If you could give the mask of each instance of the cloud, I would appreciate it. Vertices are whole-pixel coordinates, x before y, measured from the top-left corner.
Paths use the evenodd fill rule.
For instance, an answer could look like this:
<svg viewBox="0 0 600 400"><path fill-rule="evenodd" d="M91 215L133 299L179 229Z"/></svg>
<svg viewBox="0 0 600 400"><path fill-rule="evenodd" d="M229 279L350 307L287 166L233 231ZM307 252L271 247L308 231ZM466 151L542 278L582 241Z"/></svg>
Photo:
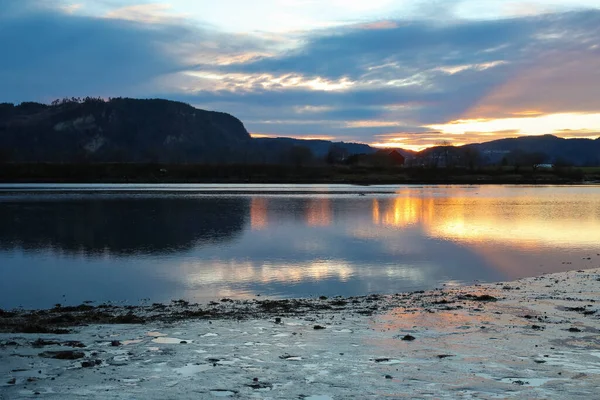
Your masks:
<svg viewBox="0 0 600 400"><path fill-rule="evenodd" d="M241 63L234 63L212 71L224 78L217 81L210 91L191 92L189 98L192 103L208 105L217 103L231 112L252 113L255 107L271 108L269 113L288 116L283 119L292 123L293 110L299 107L331 107L321 114L323 125L319 132L316 126L309 133L338 134L373 142L373 135L392 133L394 125L418 127L429 126L463 118L505 118L525 113L591 112L600 110L597 93L600 88L600 42L600 11L590 11L484 21L389 21L355 25L307 33L301 45L293 49ZM249 128L265 129L256 117ZM307 128L299 125L285 130L300 133ZM308 83L317 80L325 83L321 88ZM346 118L345 125L335 124L337 117ZM364 121L371 121L368 128Z"/></svg>
<svg viewBox="0 0 600 400"><path fill-rule="evenodd" d="M3 45L3 55L0 59L0 82L2 101L51 100L58 97L91 95L112 96L124 95L133 96L151 95L156 92L155 81L166 75L180 73L189 69L200 59L216 63L225 58L238 57L246 51L260 52L260 42L212 31L189 23L183 23L179 17L151 14L157 9L131 9L118 11L105 17L93 17L65 11L62 7L49 8L46 3L32 3L9 1L5 13L0 14L0 41ZM158 18L148 20L150 14Z"/></svg>
<svg viewBox="0 0 600 400"><path fill-rule="evenodd" d="M152 3L147 4L140 4L122 7L109 11L106 15L107 18L113 19L117 19L147 23L172 23L181 20L185 21L185 15L181 14L174 14L170 4Z"/></svg>
<svg viewBox="0 0 600 400"><path fill-rule="evenodd" d="M39 7L40 3L9 0L0 19L0 42L5 44L0 62L1 101L50 100L60 97L93 95L110 96L163 97L189 102L195 106L229 112L242 119L251 132L275 135L330 136L366 142L392 141L394 134L404 137L418 136L418 144L424 143L423 132L443 129L450 121L517 118L561 114L575 115L600 113L600 11L570 12L489 20L455 19L455 15L465 2L443 9L447 19L422 17L418 20L388 18L304 32L280 34L229 34L198 22L165 4L154 3L115 8L96 16L85 15L76 9ZM573 123L554 127L556 132L566 129L596 131L595 127ZM437 0L421 6L421 11L436 7ZM460 140L476 140L476 133L468 134ZM490 128L481 133L500 130Z"/></svg>

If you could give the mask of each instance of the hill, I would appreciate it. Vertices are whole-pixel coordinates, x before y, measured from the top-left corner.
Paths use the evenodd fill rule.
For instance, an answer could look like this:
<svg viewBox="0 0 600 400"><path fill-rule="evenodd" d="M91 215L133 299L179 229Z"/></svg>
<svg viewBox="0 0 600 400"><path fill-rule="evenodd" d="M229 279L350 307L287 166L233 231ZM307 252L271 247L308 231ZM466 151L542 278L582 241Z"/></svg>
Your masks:
<svg viewBox="0 0 600 400"><path fill-rule="evenodd" d="M252 139L240 120L226 113L201 110L184 103L158 99L145 100L124 98L105 100L92 98L78 99L73 98L54 102L50 105L28 102L17 105L6 103L0 105L0 161L20 163L36 162L63 163L107 162L126 163L213 163L274 164L287 163L294 158L293 152L299 147L309 148L311 157L322 159L333 145L343 148L348 154L371 153L374 149L364 144L282 138Z"/></svg>
<svg viewBox="0 0 600 400"><path fill-rule="evenodd" d="M253 145L256 153L263 155L263 160L274 163L278 163L289 154L292 152L295 147L303 147L308 148L311 152L313 157L319 159L324 159L332 148L340 149L348 155L359 154L370 154L377 150L368 145L356 143L334 142L326 140L308 139L300 139L281 137L279 138L257 138L253 139Z"/></svg>
<svg viewBox="0 0 600 400"><path fill-rule="evenodd" d="M579 166L590 165L600 165L600 140L584 139L575 138L571 139L562 138L551 135L544 135L540 136L536 136L502 139L485 143L470 145L488 157L491 162L495 162L502 158L503 154L512 154L521 152L538 153L543 156L541 162L556 163L565 163Z"/></svg>
<svg viewBox="0 0 600 400"><path fill-rule="evenodd" d="M170 163L189 162L225 162L232 158L238 150L252 140L241 121L229 114L195 109L187 104L159 99L143 100L120 98L104 101L100 99L87 98L66 100L48 105L36 103L23 103L17 106L10 104L0 104L0 150L4 158L14 162L166 162Z"/></svg>
<svg viewBox="0 0 600 400"><path fill-rule="evenodd" d="M465 145L460 147L444 146L438 146L426 149L418 153L415 157L422 160L429 160L439 158L441 163L447 157L455 158L477 157L479 163L483 165L505 163L512 165L519 163L525 164L530 163L552 163L579 166L595 166L600 165L600 139L581 139L577 138L569 139L562 138L551 135L542 135L500 139L488 142Z"/></svg>

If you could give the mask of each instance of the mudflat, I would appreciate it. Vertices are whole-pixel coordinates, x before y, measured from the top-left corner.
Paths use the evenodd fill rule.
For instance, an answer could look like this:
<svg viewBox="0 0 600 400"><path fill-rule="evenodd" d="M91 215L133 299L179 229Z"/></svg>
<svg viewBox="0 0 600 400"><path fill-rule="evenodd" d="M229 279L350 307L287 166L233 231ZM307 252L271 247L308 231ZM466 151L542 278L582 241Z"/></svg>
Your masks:
<svg viewBox="0 0 600 400"><path fill-rule="evenodd" d="M0 398L123 399L208 399L221 397L274 399L423 398L561 398L566 399L595 398L600 380L600 268L546 275L512 282L460 287L444 287L433 291L345 298L332 298L237 301L226 299L202 305L182 301L144 306L82 305L75 307L58 306L49 310L0 310Z"/></svg>

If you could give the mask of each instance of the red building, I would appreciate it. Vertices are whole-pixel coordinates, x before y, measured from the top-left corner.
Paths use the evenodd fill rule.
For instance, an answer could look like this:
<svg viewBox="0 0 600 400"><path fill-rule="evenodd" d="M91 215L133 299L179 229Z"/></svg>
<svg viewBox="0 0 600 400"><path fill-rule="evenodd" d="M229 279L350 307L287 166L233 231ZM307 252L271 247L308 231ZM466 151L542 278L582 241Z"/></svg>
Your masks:
<svg viewBox="0 0 600 400"><path fill-rule="evenodd" d="M397 166L403 166L406 160L404 156L394 149L381 149L375 153L377 156L382 158L385 157L386 163Z"/></svg>

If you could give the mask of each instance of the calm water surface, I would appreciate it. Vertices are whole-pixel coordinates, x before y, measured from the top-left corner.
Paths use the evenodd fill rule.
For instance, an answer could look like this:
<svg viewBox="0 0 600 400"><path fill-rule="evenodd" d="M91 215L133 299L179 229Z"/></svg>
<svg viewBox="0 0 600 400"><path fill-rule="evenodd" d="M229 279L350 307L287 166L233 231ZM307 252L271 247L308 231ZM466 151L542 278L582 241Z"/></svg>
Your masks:
<svg viewBox="0 0 600 400"><path fill-rule="evenodd" d="M600 187L418 186L234 185L1 185L0 190L0 308L34 308L87 301L138 304L145 301L164 302L179 298L203 302L224 297L251 298L257 296L297 297L393 293L483 281L503 281L545 273L600 266Z"/></svg>

